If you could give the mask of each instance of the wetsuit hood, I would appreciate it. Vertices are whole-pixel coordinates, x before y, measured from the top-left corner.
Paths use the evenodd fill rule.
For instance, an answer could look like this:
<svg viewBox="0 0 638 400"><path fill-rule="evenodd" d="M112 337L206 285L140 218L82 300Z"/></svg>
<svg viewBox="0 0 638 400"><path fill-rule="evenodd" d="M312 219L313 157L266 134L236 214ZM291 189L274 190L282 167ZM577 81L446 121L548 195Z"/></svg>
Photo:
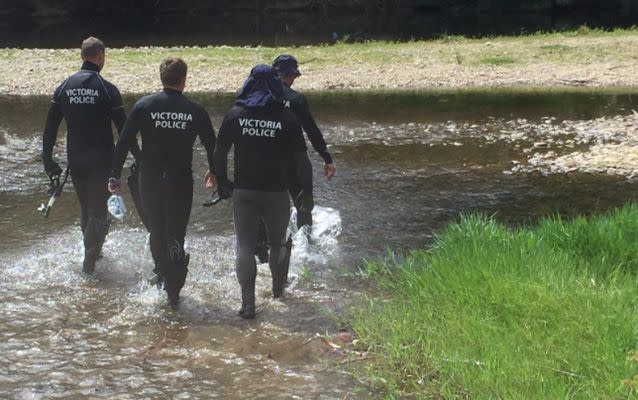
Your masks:
<svg viewBox="0 0 638 400"><path fill-rule="evenodd" d="M248 108L260 108L268 106L272 104L281 104L283 95L283 84L274 69L267 65L262 64L256 66L252 69L249 77L244 83L243 87L236 100L236 105Z"/></svg>

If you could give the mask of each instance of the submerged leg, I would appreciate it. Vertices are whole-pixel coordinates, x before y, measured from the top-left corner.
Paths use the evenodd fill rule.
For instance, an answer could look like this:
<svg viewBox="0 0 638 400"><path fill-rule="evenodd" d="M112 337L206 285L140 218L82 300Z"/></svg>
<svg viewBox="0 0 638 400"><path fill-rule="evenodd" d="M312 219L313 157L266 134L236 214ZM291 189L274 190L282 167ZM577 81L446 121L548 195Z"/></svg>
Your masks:
<svg viewBox="0 0 638 400"><path fill-rule="evenodd" d="M84 233L84 249L83 273L92 274L95 269L95 264L100 255L104 241L110 224L108 219L91 216L89 216Z"/></svg>
<svg viewBox="0 0 638 400"><path fill-rule="evenodd" d="M242 304L238 314L242 319L251 319L255 317L255 292L256 264L254 254L258 236L258 225L260 221L259 212L259 198L261 192L249 190L236 189L233 194L233 205L235 228L237 240L237 248L236 271L238 281L241 287L242 299Z"/></svg>
<svg viewBox="0 0 638 400"><path fill-rule="evenodd" d="M109 173L107 166L91 166L84 168L71 168L71 175L74 185L81 207L81 224L83 235L84 251L83 272L90 274L94 272L97 259L101 256L102 247L107 234L110 222L107 217L107 207L106 202L109 194L105 184Z"/></svg>
<svg viewBox="0 0 638 400"><path fill-rule="evenodd" d="M180 293L185 283L188 270L188 266L190 259L190 255L184 251L183 244L175 240L167 246L169 263L165 275L165 288L168 300L170 306L174 308L178 306L180 299Z"/></svg>
<svg viewBox="0 0 638 400"><path fill-rule="evenodd" d="M181 290L185 283L190 259L190 255L185 252L184 245L186 232L192 206L193 186L192 176L167 177L167 189L164 195L166 199L164 212L166 217L165 236L167 241L166 245L168 262L168 268L165 272L165 288L170 306L175 308L179 303Z"/></svg>
<svg viewBox="0 0 638 400"><path fill-rule="evenodd" d="M151 253L154 263L154 267L153 271L156 275L155 283L161 288L164 283L166 270L168 270L166 227L166 216L164 210L164 183L161 177L152 171L141 171L139 178L139 184L141 204L146 213L147 220L150 233L150 247Z"/></svg>
<svg viewBox="0 0 638 400"><path fill-rule="evenodd" d="M260 220L259 225L259 230L257 243L255 251L259 263L264 263L268 262L268 256L269 248L267 235L266 228L264 222Z"/></svg>
<svg viewBox="0 0 638 400"><path fill-rule="evenodd" d="M290 210L288 193L284 192L270 192L264 194L265 203L263 219L266 225L268 240L271 248L269 260L269 265L272 276L272 289L273 297L278 298L283 294L283 290L287 280L292 243L292 239L286 240L285 236L290 216Z"/></svg>

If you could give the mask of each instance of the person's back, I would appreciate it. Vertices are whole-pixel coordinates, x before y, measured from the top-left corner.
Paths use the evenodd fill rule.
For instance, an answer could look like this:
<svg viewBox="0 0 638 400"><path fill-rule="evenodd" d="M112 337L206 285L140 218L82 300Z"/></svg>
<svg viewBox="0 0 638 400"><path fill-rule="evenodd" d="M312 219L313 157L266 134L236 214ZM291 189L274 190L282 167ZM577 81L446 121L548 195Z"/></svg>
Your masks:
<svg viewBox="0 0 638 400"><path fill-rule="evenodd" d="M236 105L228 112L220 130L226 131L223 141L230 139L235 146L234 171L234 188L275 192L287 190L289 186L288 173L290 155L294 145L302 152L306 147L300 134L299 125L294 115L280 104L273 104L262 108L249 108Z"/></svg>
<svg viewBox="0 0 638 400"><path fill-rule="evenodd" d="M158 173L165 173L176 176L190 176L192 169L193 146L198 133L212 129L208 114L202 106L190 100L180 92L166 87L162 92L144 97L137 102L131 112L127 125L131 125L129 129L140 130L142 140L142 150L140 156L141 161L140 170L147 172L154 171ZM126 155L125 153L118 152L119 156Z"/></svg>
<svg viewBox="0 0 638 400"><path fill-rule="evenodd" d="M52 101L58 103L67 125L67 149L69 166L79 166L94 165L98 163L110 164L114 143L111 123L114 110L123 108L119 91L110 83L100 76L98 67L93 63L85 61L82 65L82 69L70 77L57 88Z"/></svg>

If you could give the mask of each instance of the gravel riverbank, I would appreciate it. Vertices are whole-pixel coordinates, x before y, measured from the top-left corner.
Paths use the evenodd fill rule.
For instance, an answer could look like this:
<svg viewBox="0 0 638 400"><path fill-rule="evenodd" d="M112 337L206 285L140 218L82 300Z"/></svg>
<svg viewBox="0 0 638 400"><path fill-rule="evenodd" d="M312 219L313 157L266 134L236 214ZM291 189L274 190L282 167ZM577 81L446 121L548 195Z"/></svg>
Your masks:
<svg viewBox="0 0 638 400"><path fill-rule="evenodd" d="M288 48L242 47L179 47L175 48L153 47L109 49L103 75L119 87L122 93L146 93L159 89L158 66L160 61L168 55L183 57L190 65L188 91L236 92L252 66L258 63L269 63L280 53L294 54L300 60L302 73L296 84L299 89L321 91L386 89L403 90L442 88L455 89L482 87L562 87L578 86L599 87L638 87L638 31L623 31L609 33L536 35L487 39L448 38L439 40L402 43L377 42ZM79 67L79 49L0 49L0 95L50 95L56 85Z"/></svg>

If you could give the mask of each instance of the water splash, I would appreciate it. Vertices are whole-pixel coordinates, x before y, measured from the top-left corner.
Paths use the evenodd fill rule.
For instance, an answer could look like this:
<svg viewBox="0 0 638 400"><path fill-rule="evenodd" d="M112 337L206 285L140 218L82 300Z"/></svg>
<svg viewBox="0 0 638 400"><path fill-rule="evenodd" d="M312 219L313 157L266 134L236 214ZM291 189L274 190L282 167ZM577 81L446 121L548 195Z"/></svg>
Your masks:
<svg viewBox="0 0 638 400"><path fill-rule="evenodd" d="M328 207L315 206L312 212L313 223L312 227L304 226L300 229L297 229L297 214L295 208L292 209L290 221L288 229L289 234L293 239L293 245L290 269L293 273L297 273L300 266L306 263L313 263L318 264L327 262L335 253L338 249L338 236L341 234L342 228L340 212L332 208Z"/></svg>

